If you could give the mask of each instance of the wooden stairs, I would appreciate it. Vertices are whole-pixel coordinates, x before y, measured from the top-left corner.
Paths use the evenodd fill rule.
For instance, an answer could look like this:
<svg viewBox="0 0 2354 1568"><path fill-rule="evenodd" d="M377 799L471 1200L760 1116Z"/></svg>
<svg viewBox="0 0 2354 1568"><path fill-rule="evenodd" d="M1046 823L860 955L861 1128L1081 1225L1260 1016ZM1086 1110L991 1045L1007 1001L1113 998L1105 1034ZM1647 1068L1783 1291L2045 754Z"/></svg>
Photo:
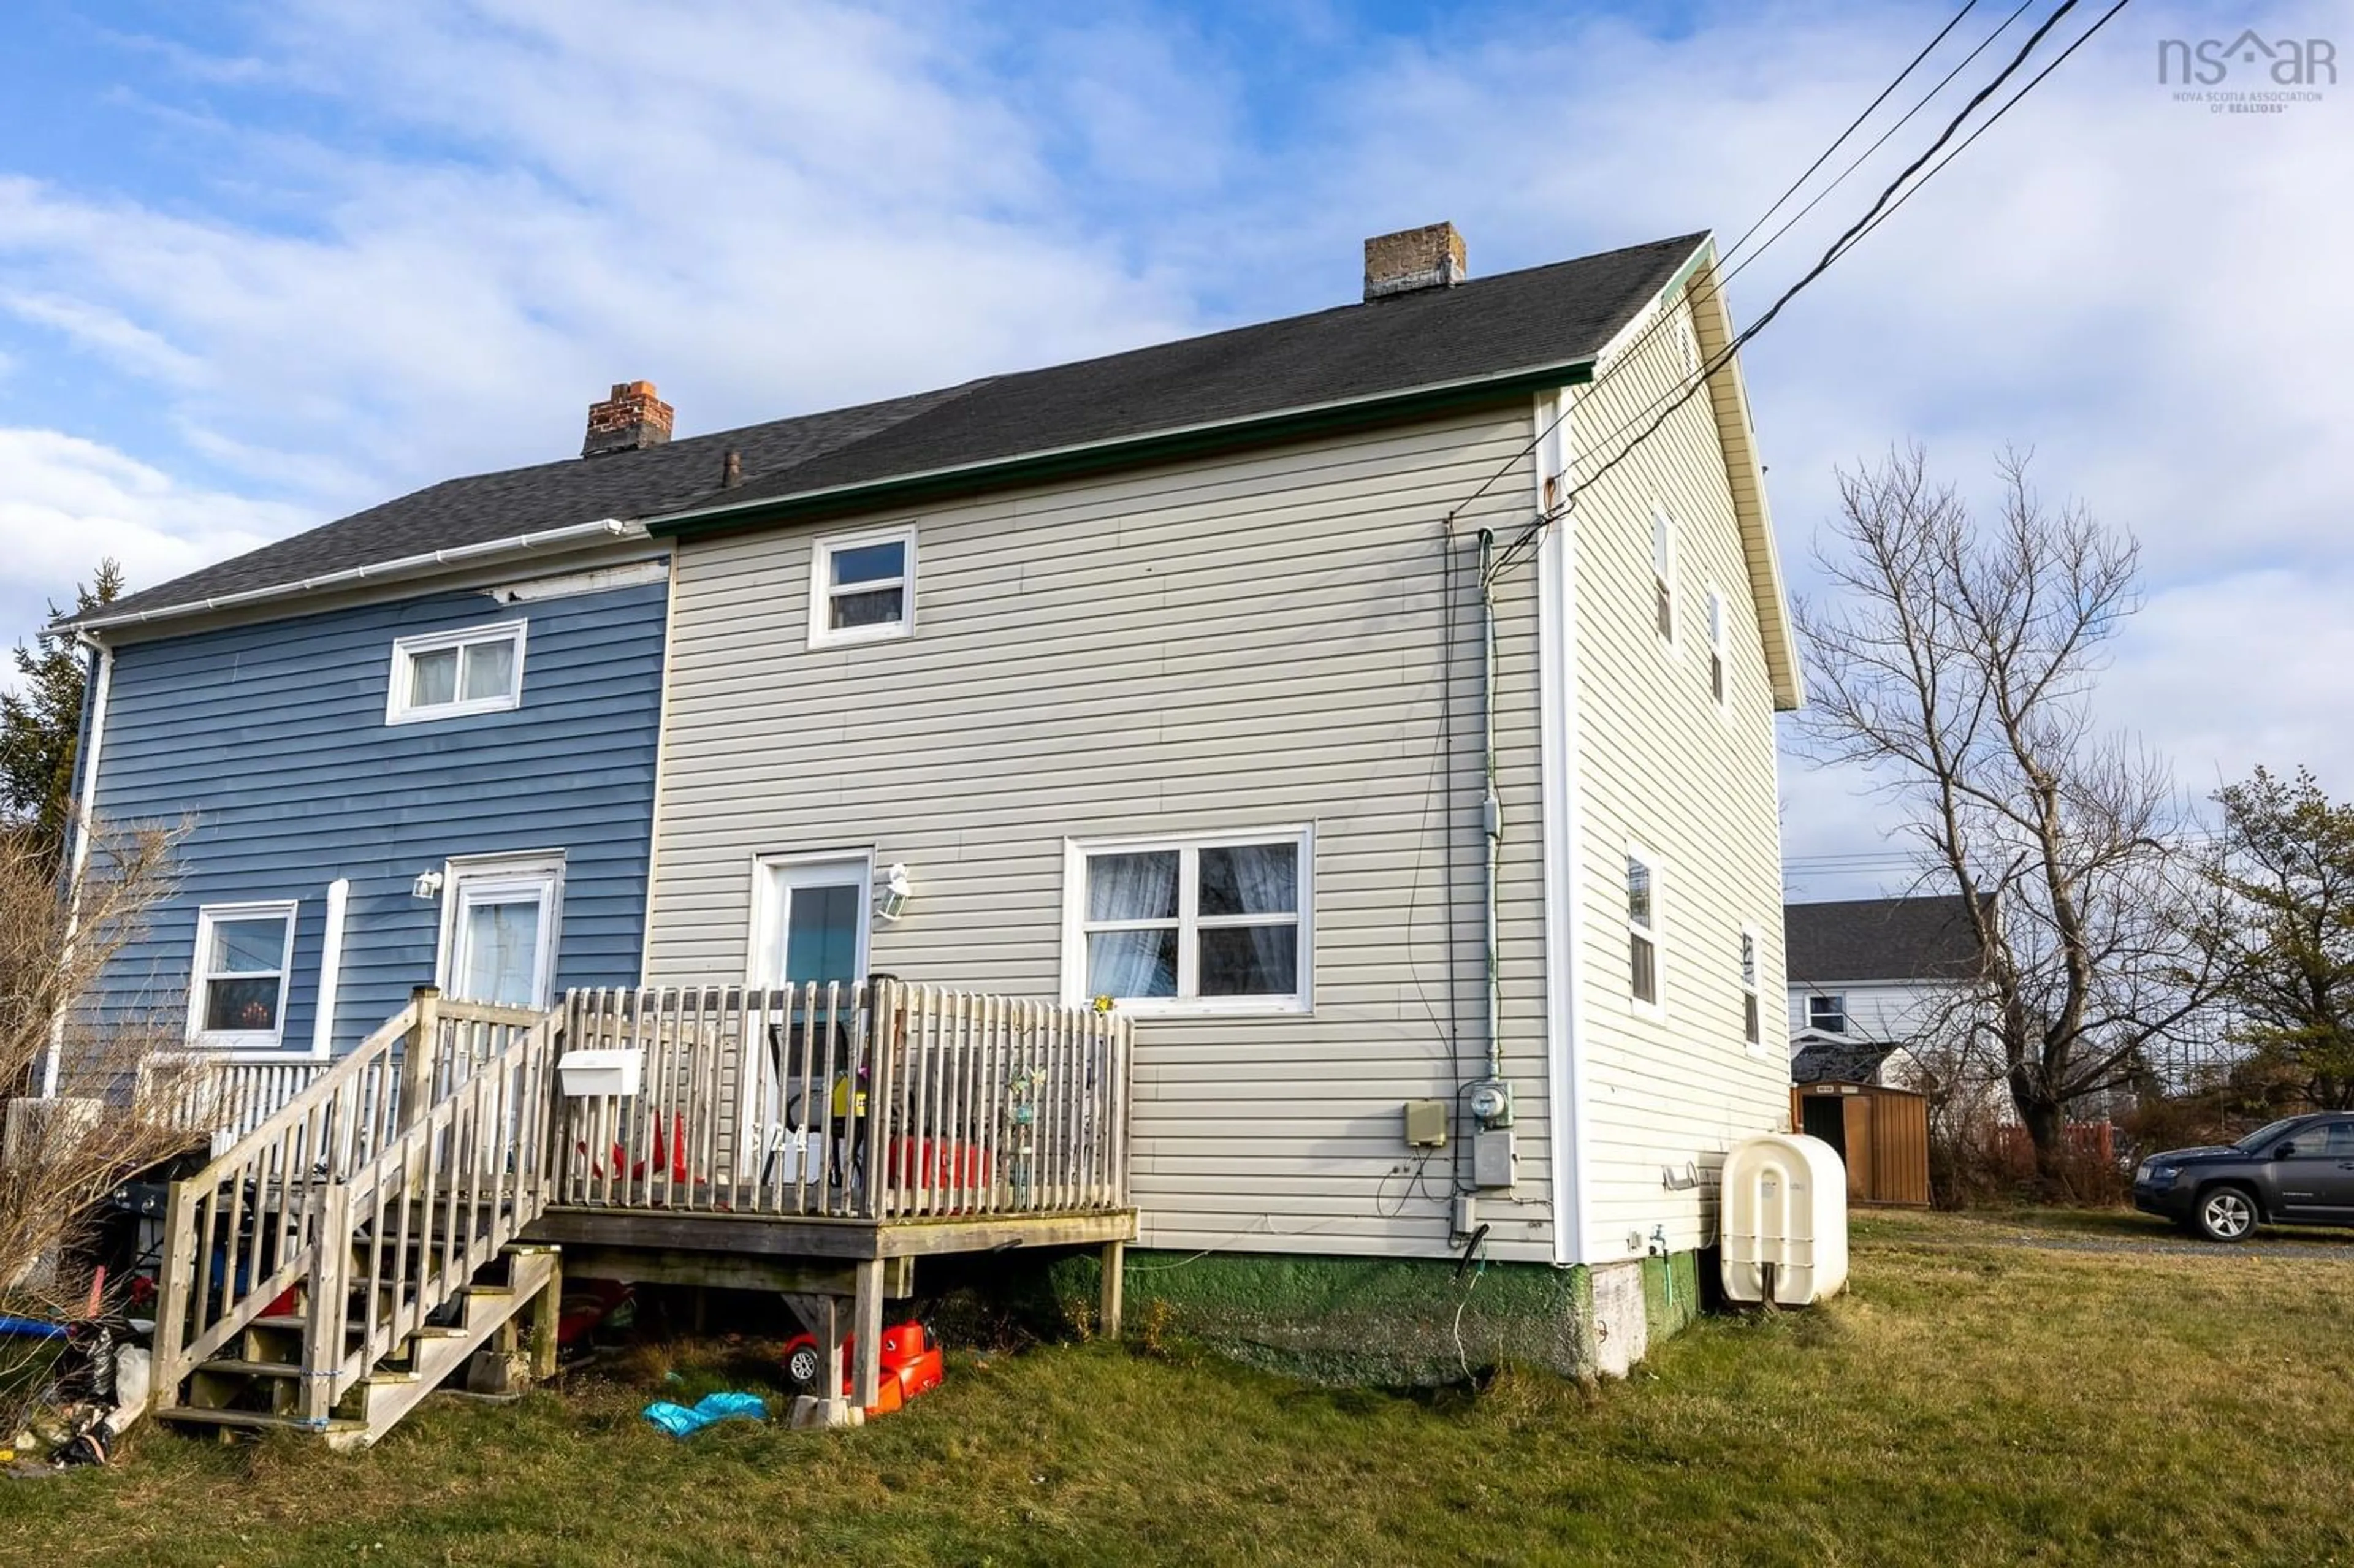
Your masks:
<svg viewBox="0 0 2354 1568"><path fill-rule="evenodd" d="M369 1446L480 1352L516 1353L515 1319L530 1305L550 1310L561 1287L560 1262L555 1248L510 1246L503 1249L498 1265L456 1290L451 1308L398 1339L393 1351L359 1375L323 1418L305 1414L301 1391L313 1357L309 1354L310 1315L302 1310L255 1318L242 1330L233 1355L217 1356L191 1368L182 1403L158 1409L164 1422L237 1432L290 1428L320 1436L332 1449L349 1450ZM366 1334L362 1321L348 1322L345 1356L357 1351ZM536 1340L552 1351L553 1318L549 1316ZM355 1299L349 1310L356 1318L366 1305Z"/></svg>
<svg viewBox="0 0 2354 1568"><path fill-rule="evenodd" d="M154 1414L161 1421L232 1434L283 1427L316 1436L338 1450L367 1446L478 1353L516 1354L516 1316L535 1305L534 1366L551 1371L561 1262L556 1249L515 1242L545 1207L546 1095L562 1031L562 1014L443 1002L430 990L198 1173L174 1184L166 1222L154 1345Z"/></svg>

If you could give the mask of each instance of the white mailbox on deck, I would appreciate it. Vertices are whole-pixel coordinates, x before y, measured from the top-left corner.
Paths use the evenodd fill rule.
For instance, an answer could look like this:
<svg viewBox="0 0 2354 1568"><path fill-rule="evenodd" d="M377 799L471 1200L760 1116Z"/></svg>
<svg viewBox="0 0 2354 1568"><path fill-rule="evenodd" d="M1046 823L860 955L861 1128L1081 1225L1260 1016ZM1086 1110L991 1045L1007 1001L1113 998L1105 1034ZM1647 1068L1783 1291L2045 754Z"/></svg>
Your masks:
<svg viewBox="0 0 2354 1568"><path fill-rule="evenodd" d="M1845 1169L1838 1152L1823 1140L1801 1134L1767 1134L1745 1139L1728 1152L1722 1173L1722 1282L1726 1298L1734 1302L1802 1307L1827 1299L1845 1287L1848 1271L1847 1183Z"/></svg>
<svg viewBox="0 0 2354 1568"><path fill-rule="evenodd" d="M569 1097L633 1097L639 1093L642 1082L644 1051L639 1048L571 1050L558 1058L557 1065L562 1094Z"/></svg>

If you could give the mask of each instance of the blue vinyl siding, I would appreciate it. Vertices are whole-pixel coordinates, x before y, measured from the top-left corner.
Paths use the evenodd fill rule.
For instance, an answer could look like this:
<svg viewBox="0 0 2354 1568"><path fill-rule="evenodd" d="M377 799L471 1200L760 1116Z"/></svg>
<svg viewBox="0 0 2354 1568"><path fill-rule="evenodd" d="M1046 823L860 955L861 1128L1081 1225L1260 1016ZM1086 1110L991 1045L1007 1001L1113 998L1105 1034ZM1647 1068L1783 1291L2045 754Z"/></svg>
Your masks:
<svg viewBox="0 0 2354 1568"><path fill-rule="evenodd" d="M660 582L509 606L479 592L448 593L127 646L116 651L95 805L102 822L191 822L177 856L178 885L106 975L99 1003L118 1020L150 1014L181 1028L200 905L300 899L283 1044L291 1053L309 1050L315 1019L328 884L350 879L334 1043L348 1050L434 976L441 905L412 896L414 879L452 856L564 851L567 865L555 987L631 984L639 978L659 714L666 585ZM395 638L519 619L529 621L521 704L513 711L389 726L384 720Z"/></svg>

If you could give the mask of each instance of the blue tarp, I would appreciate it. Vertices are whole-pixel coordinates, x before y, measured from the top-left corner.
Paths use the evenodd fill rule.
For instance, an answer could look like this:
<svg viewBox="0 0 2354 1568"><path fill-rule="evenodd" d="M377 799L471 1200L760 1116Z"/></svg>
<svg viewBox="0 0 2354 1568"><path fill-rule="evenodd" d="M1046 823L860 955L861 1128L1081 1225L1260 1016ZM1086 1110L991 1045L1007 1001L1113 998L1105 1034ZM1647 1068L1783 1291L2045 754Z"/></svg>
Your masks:
<svg viewBox="0 0 2354 1568"><path fill-rule="evenodd" d="M768 1415L765 1401L754 1394L730 1392L710 1393L691 1408L664 1401L649 1404L642 1414L676 1437L684 1438L716 1423L728 1420L765 1421Z"/></svg>

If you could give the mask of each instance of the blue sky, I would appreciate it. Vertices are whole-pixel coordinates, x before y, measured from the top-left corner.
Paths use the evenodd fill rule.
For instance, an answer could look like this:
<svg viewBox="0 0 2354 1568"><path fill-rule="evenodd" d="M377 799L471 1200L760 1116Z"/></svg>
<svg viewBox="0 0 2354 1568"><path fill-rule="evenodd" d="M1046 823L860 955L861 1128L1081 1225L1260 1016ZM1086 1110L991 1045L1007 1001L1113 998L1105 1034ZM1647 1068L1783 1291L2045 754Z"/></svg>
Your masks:
<svg viewBox="0 0 2354 1568"><path fill-rule="evenodd" d="M686 430L705 430L1349 301L1363 236L1446 217L1467 232L1477 273L1705 227L1735 236L1952 12L1903 4L1072 5L614 4L586 0L85 6L17 0L0 65L12 130L0 147L0 626L23 631L109 552L144 585L443 476L567 455L588 403L614 379L655 379ZM1981 492L2003 442L2033 445L2042 482L2142 538L2152 593L2101 690L2105 715L2170 755L2187 785L2304 760L2354 794L2347 443L2354 323L2337 276L2354 230L2354 80L2276 117L2216 117L2157 85L2158 40L2261 32L2354 42L2354 5L2137 4L1776 324L1745 358L1786 559L1799 590L1838 466L1919 438L1943 472ZM1787 760L1787 834L1811 892L1848 891L1892 873L1872 862L1834 879L1808 857L1882 851L1856 780ZM1865 201L1883 157L1735 283L1736 315L1759 310Z"/></svg>

